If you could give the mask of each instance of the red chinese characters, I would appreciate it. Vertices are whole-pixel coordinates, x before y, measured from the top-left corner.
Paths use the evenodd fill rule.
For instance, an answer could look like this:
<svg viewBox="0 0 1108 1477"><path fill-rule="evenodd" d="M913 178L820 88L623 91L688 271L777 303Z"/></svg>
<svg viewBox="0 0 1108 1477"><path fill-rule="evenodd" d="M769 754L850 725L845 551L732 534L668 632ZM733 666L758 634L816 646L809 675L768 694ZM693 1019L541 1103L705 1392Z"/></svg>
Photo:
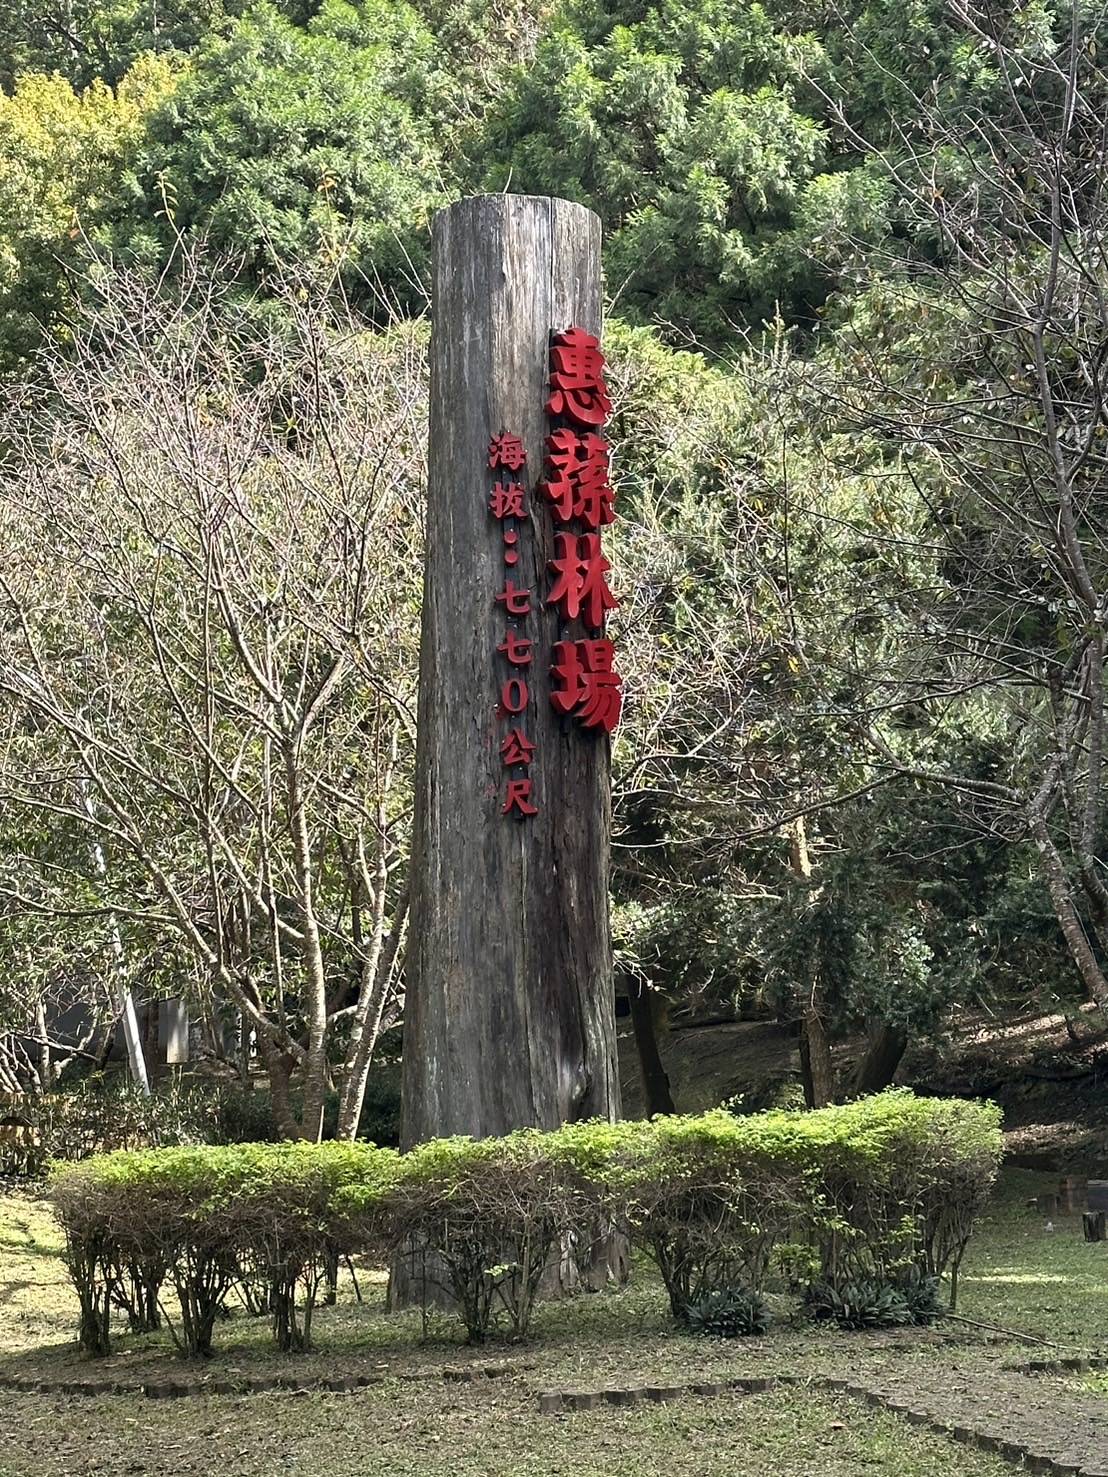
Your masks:
<svg viewBox="0 0 1108 1477"><path fill-rule="evenodd" d="M553 337L550 355L550 394L545 409L559 421L546 440L546 475L537 486L558 528L545 607L557 611L562 637L553 646L551 703L557 713L577 720L583 727L612 733L619 722L622 706L622 679L615 667L614 644L603 635L606 614L619 607L607 579L611 566L602 549L602 529L615 521L615 500L610 478L610 448L599 432L612 409L598 340L580 327L571 327ZM573 625L583 629L583 639L574 639Z"/></svg>
<svg viewBox="0 0 1108 1477"><path fill-rule="evenodd" d="M567 715L573 714L587 727L603 728L610 734L618 723L622 706L622 678L614 669L614 644L609 640L601 638L576 642L564 641L554 644L552 674L558 684L551 693L551 701L556 710Z"/></svg>
<svg viewBox="0 0 1108 1477"><path fill-rule="evenodd" d="M582 535L560 532L555 536L556 556L549 566L556 578L547 596L547 605L557 607L566 621L581 619L590 630L601 630L606 611L617 608L618 604L611 592L605 576L612 566L601 552L600 535L591 533Z"/></svg>
<svg viewBox="0 0 1108 1477"><path fill-rule="evenodd" d="M576 325L554 335L550 348L549 394L544 407L553 421L546 440L544 476L535 487L556 528L544 608L555 616L549 694L554 713L591 731L614 732L622 714L623 682L616 668L614 643L603 634L607 613L619 607L608 581L611 566L602 548L602 531L615 521L615 496L611 481L609 444L600 432L612 410L598 338ZM534 672L536 643L545 650L546 635L529 634L524 624L533 619L530 565L523 541L530 529L526 481L527 450L521 438L504 430L490 438L487 463L495 478L488 495L488 512L499 526L505 579L493 598L503 617L498 655L496 716L503 725L497 745L505 777L500 813L521 821L539 814L534 778L539 746L528 731L532 702L546 675Z"/></svg>
<svg viewBox="0 0 1108 1477"><path fill-rule="evenodd" d="M490 441L488 461L489 467L494 470L501 468L516 472L522 469L526 461L526 452L519 437L502 433Z"/></svg>
<svg viewBox="0 0 1108 1477"><path fill-rule="evenodd" d="M508 772L501 814L526 819L536 815L539 809L532 796L533 783L530 771L537 746L521 725L531 701L531 691L524 672L532 662L534 642L513 624L531 616L530 588L512 578L520 559L520 536L527 513L525 485L511 476L522 471L526 463L526 451L519 437L502 432L489 441L488 468L501 474L492 489L488 505L490 514L499 522L506 574L503 586L493 598L503 609L505 624L503 639L496 649L508 665L508 675L500 682L497 716L512 722L499 747L502 766Z"/></svg>
<svg viewBox="0 0 1108 1477"><path fill-rule="evenodd" d="M554 335L551 351L550 396L546 405L547 413L554 417L563 417L584 428L597 428L606 421L611 411L604 375L604 361L597 339L579 327L573 327Z"/></svg>
<svg viewBox="0 0 1108 1477"><path fill-rule="evenodd" d="M566 525L577 518L588 529L595 531L614 521L614 494L610 484L610 454L607 441L595 433L580 435L567 427L554 432L546 441L548 477L539 483L539 490L551 505L555 522Z"/></svg>
<svg viewBox="0 0 1108 1477"><path fill-rule="evenodd" d="M522 485L515 483L496 482L490 498L489 508L495 518L500 519L511 517L521 518L525 516L524 491Z"/></svg>

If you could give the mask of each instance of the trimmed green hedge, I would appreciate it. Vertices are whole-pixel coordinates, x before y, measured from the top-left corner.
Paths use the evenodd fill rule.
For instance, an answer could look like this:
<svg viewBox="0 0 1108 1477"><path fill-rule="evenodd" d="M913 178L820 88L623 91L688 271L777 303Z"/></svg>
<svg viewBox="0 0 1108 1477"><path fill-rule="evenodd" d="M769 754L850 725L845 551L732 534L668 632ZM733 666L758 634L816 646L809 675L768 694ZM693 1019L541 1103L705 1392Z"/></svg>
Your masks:
<svg viewBox="0 0 1108 1477"><path fill-rule="evenodd" d="M405 1155L364 1144L272 1144L121 1152L54 1169L51 1194L66 1233L68 1263L81 1303L80 1343L91 1354L107 1354L113 1308L125 1311L132 1329L150 1327L163 1315L184 1354L209 1355L216 1321L233 1288L248 1307L269 1313L278 1347L294 1351L310 1345L312 1312L343 1255L368 1251L384 1263L399 1257L425 1297L432 1283L442 1284L475 1342L502 1316L518 1337L525 1333L543 1279L568 1285L611 1232L626 1236L657 1263L674 1315L684 1322L712 1291L742 1289L756 1295L775 1277L798 1289L888 1286L909 1289L945 1275L955 1289L958 1264L1000 1162L999 1112L992 1105L923 1098L899 1090L816 1112L777 1111L739 1118L724 1111L619 1124L594 1122L479 1141L461 1138L432 1141ZM171 1286L179 1310L170 1316L162 1294Z"/></svg>
<svg viewBox="0 0 1108 1477"><path fill-rule="evenodd" d="M165 1317L183 1354L204 1357L211 1353L214 1326L233 1288L239 1287L247 1304L270 1313L277 1345L287 1351L309 1347L312 1315L322 1281L334 1271L342 1247L333 1234L333 1201L345 1185L385 1185L399 1158L394 1151L358 1143L284 1143L123 1151L54 1169L50 1194L66 1234L67 1260L81 1305L79 1342L92 1355L108 1353L111 1308L126 1308L132 1329L157 1320L142 1313L164 1312L163 1289L168 1282L177 1297L178 1317Z"/></svg>

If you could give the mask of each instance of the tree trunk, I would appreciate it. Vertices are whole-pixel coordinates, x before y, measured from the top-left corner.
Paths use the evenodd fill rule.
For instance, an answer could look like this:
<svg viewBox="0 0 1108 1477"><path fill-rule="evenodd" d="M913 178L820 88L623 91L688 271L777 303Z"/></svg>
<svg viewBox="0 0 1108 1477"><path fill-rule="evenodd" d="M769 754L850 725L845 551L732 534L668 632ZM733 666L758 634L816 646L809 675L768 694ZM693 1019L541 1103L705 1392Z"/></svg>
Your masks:
<svg viewBox="0 0 1108 1477"><path fill-rule="evenodd" d="M126 960L118 918L114 914L109 916L109 923L113 956L118 980L118 996L131 1077L143 1095L150 1095L149 1078L139 1028L133 995L126 978ZM105 880L109 872L104 849L98 837L94 834L91 847L93 864L99 876ZM88 785L82 781L81 790L83 808L91 823L95 826L96 814Z"/></svg>
<svg viewBox="0 0 1108 1477"><path fill-rule="evenodd" d="M322 1139L324 1106L327 1082L327 1004L326 979L319 925L315 909L311 846L297 762L298 737L285 732L282 743L289 823L293 844L297 885L297 908L303 940L303 1003L307 1029L307 1048L302 1065L301 1080L303 1096L302 1136L317 1143Z"/></svg>
<svg viewBox="0 0 1108 1477"><path fill-rule="evenodd" d="M36 1002L36 1024L38 1033L39 1059L38 1071L41 1089L44 1094L52 1092L54 1077L54 1067L45 1006L41 996Z"/></svg>
<svg viewBox="0 0 1108 1477"><path fill-rule="evenodd" d="M294 1140L306 1137L292 1110L290 1099L290 1077L295 1062L291 1054L283 1052L263 1035L259 1034L258 1041L259 1052L265 1063L270 1086L270 1098L275 1124L283 1137Z"/></svg>
<svg viewBox="0 0 1108 1477"><path fill-rule="evenodd" d="M597 334L600 326L600 225L583 206L543 198L497 195L463 200L436 217L427 527L412 875L412 916L406 973L402 1140L406 1147L440 1134L493 1135L526 1125L552 1129L564 1121L616 1117L619 1108L608 904L610 809L608 736L559 718L550 702L552 645L567 634L544 603L555 549L553 520L534 487L543 469L550 334L575 325ZM537 815L502 814L506 776L499 749L508 725L497 715L497 696L513 670L497 652L510 628L505 606L494 601L507 579L531 592L530 612L519 618L514 635L532 641L532 660L524 669L531 699L518 721L536 746L530 772ZM502 526L490 514L489 442L502 432L520 437L527 452L525 517L518 520L517 563L507 568Z"/></svg>
<svg viewBox="0 0 1108 1477"><path fill-rule="evenodd" d="M629 982L629 1000L648 1116L676 1113L676 1109L672 1098L669 1079L660 1052L655 1014L655 993L639 980Z"/></svg>
<svg viewBox="0 0 1108 1477"><path fill-rule="evenodd" d="M799 1049L802 1080L806 1107L818 1108L833 1103L835 1096L835 1080L829 1039L821 1015L813 1005L809 1005L802 1016Z"/></svg>
<svg viewBox="0 0 1108 1477"><path fill-rule="evenodd" d="M1038 853L1042 870L1066 945L1091 999L1103 1009L1108 1009L1108 982L1088 938L1076 907L1062 858L1050 835L1047 821L1039 804L1033 804L1030 813L1031 829Z"/></svg>
<svg viewBox="0 0 1108 1477"><path fill-rule="evenodd" d="M401 938L404 932L409 902L407 889L398 901L392 928L387 940L384 936L383 902L386 879L383 875L378 882L382 911L376 922L376 935L373 947L363 969L359 998L351 1029L344 1080L340 1097L337 1132L338 1139L353 1140L357 1137L372 1058L379 1036Z"/></svg>
<svg viewBox="0 0 1108 1477"><path fill-rule="evenodd" d="M800 1021L799 1055L805 1102L808 1108L824 1107L835 1099L835 1086L830 1041L823 1018L820 985L820 967L818 957L808 960L808 977L800 982L802 1001ZM810 884L813 876L804 817L798 817L790 827L790 865L795 875Z"/></svg>
<svg viewBox="0 0 1108 1477"><path fill-rule="evenodd" d="M860 1096L881 1091L891 1085L908 1044L907 1031L902 1027L873 1017L868 1023L866 1048L856 1070L853 1088L856 1095Z"/></svg>

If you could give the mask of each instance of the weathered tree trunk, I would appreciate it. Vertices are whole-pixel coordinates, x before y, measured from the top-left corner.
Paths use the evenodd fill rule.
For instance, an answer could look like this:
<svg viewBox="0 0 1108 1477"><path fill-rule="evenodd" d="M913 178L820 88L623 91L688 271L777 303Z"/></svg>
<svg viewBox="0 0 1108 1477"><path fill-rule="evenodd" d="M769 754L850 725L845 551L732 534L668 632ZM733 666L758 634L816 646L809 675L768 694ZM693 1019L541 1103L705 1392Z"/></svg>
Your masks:
<svg viewBox="0 0 1108 1477"><path fill-rule="evenodd" d="M874 1017L868 1022L866 1048L856 1070L853 1088L855 1094L860 1096L881 1091L891 1085L908 1044L907 1031L902 1027Z"/></svg>
<svg viewBox="0 0 1108 1477"><path fill-rule="evenodd" d="M811 1108L825 1107L835 1099L835 1082L829 1038L817 1007L809 1003L805 1008L801 1021L801 1032L799 1050L802 1080L806 1107Z"/></svg>
<svg viewBox="0 0 1108 1477"><path fill-rule="evenodd" d="M672 1096L669 1079L660 1052L657 1029L655 993L639 980L630 980L628 987L628 996L648 1115L675 1113L676 1109Z"/></svg>
<svg viewBox="0 0 1108 1477"><path fill-rule="evenodd" d="M445 1134L493 1135L527 1124L550 1129L567 1120L618 1115L618 1096L608 898L610 791L608 738L558 718L549 700L552 644L560 638L557 612L543 606L555 547L549 510L533 489L542 475L550 336L573 325L600 332L600 221L582 206L544 198L498 195L467 199L440 213L435 221L430 450L410 934L406 972L402 1128L404 1147ZM521 723L536 747L531 770L536 816L503 815L502 721L495 713L501 685L510 673L497 649L505 640L505 608L494 601L507 576L501 527L490 514L489 438L504 432L520 437L528 455L520 477L528 491L512 582L531 591L531 611L516 630L533 642L533 659L525 671L531 699Z"/></svg>
<svg viewBox="0 0 1108 1477"><path fill-rule="evenodd" d="M270 1099L275 1124L283 1137L294 1140L305 1136L295 1117L290 1100L290 1080L295 1061L291 1054L282 1051L263 1034L259 1034L258 1041L259 1052L266 1066L270 1090Z"/></svg>

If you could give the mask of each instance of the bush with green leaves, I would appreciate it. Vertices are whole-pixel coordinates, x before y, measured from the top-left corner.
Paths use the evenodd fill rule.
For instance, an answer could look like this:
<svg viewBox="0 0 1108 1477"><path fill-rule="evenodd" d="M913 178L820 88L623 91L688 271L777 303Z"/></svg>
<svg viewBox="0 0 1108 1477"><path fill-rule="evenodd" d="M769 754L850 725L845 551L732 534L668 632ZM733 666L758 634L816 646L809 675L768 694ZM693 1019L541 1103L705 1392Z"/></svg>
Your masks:
<svg viewBox="0 0 1108 1477"><path fill-rule="evenodd" d="M347 1189L338 1201L356 1225L367 1227L359 1239L371 1239L384 1222L388 1237L405 1261L413 1286L423 1302L447 1293L461 1317L471 1342L484 1342L495 1319L504 1314L515 1337L526 1334L542 1278L588 1223L593 1206L570 1153L559 1152L559 1135L523 1130L503 1138L478 1140L463 1137L435 1140L417 1147L402 1158L396 1176L382 1197L373 1186Z"/></svg>
<svg viewBox="0 0 1108 1477"><path fill-rule="evenodd" d="M958 1269L975 1220L993 1186L1001 1152L1000 1113L994 1106L958 1100L917 1097L905 1090L893 1090L831 1108L786 1116L798 1153L818 1175L820 1201L809 1216L810 1236L820 1256L820 1280L836 1287L866 1279L902 1283L914 1275L939 1279L949 1275L955 1291Z"/></svg>
<svg viewBox="0 0 1108 1477"><path fill-rule="evenodd" d="M313 1311L341 1256L359 1252L406 1265L418 1297L447 1296L474 1343L483 1341L500 1318L517 1338L526 1335L543 1281L572 1286L610 1236L628 1235L658 1265L675 1318L703 1332L759 1332L766 1313L760 1295L773 1271L797 1292L807 1286L811 1311L848 1327L931 1321L941 1315L940 1279L955 1273L976 1215L993 1182L1001 1148L997 1110L988 1105L892 1092L820 1112L778 1111L738 1118L727 1111L628 1123L586 1122L548 1132L521 1130L502 1138L433 1140L405 1154L363 1143L292 1143L170 1148L116 1153L55 1169L51 1193L66 1234L68 1264L81 1304L80 1344L90 1354L108 1353L112 1308L124 1309L132 1329L149 1327L160 1314L184 1355L210 1355L216 1321L236 1285L248 1305L271 1314L276 1343L283 1352L309 1348ZM172 1285L180 1312L171 1317L160 1294Z"/></svg>
<svg viewBox="0 0 1108 1477"><path fill-rule="evenodd" d="M717 1289L704 1295L687 1309L687 1327L691 1333L703 1336L730 1338L764 1334L770 1325L769 1309L764 1298L757 1292L742 1287Z"/></svg>
<svg viewBox="0 0 1108 1477"><path fill-rule="evenodd" d="M129 1285L139 1307L160 1307L179 1350L188 1357L208 1357L212 1352L214 1328L232 1288L242 1281L265 1288L260 1303L272 1313L275 1341L283 1351L309 1348L312 1313L337 1247L332 1221L332 1199L343 1184L382 1184L395 1161L396 1154L367 1144L284 1144L123 1151L56 1169L50 1192L65 1231L67 1263L81 1303L80 1345L92 1355L108 1354L110 1306L121 1302ZM163 1278L175 1289L180 1315L172 1318L159 1299Z"/></svg>
<svg viewBox="0 0 1108 1477"><path fill-rule="evenodd" d="M29 1178L40 1178L51 1161L76 1161L122 1149L277 1142L282 1138L268 1091L255 1085L161 1082L147 1095L128 1079L94 1073L70 1089L20 1098L17 1104L6 1105L6 1122L23 1131L16 1137L0 1143L0 1173ZM384 1073L370 1075L358 1137L380 1145L395 1146L399 1137L399 1093L396 1084ZM332 1092L325 1103L325 1133L334 1134L338 1115L338 1096Z"/></svg>
<svg viewBox="0 0 1108 1477"><path fill-rule="evenodd" d="M918 1270L914 1270L900 1289L910 1312L913 1324L926 1326L941 1320L949 1310L942 1291L941 1280L935 1276L919 1274Z"/></svg>
<svg viewBox="0 0 1108 1477"><path fill-rule="evenodd" d="M816 1321L833 1321L846 1331L903 1326L915 1321L903 1290L891 1283L868 1279L857 1282L850 1282L838 1287L822 1284L812 1288L807 1307Z"/></svg>
<svg viewBox="0 0 1108 1477"><path fill-rule="evenodd" d="M780 1110L740 1117L722 1110L693 1117L665 1117L607 1132L601 1161L590 1169L608 1213L627 1224L633 1238L656 1262L678 1320L709 1291L738 1284L759 1291L775 1264L800 1283L821 1282L837 1288L868 1279L906 1286L913 1280L951 1278L953 1299L958 1267L975 1220L993 1184L1001 1152L998 1110L989 1104L921 1098L905 1091L891 1091L817 1112Z"/></svg>
<svg viewBox="0 0 1108 1477"><path fill-rule="evenodd" d="M739 1284L758 1291L765 1280L774 1246L804 1212L805 1202L815 1194L815 1185L806 1183L806 1168L781 1152L780 1136L770 1114L739 1119L723 1109L693 1117L658 1117L625 1144L614 1168L613 1183L619 1188L622 1210L632 1234L657 1264L675 1317L685 1321L690 1308L712 1290Z"/></svg>

